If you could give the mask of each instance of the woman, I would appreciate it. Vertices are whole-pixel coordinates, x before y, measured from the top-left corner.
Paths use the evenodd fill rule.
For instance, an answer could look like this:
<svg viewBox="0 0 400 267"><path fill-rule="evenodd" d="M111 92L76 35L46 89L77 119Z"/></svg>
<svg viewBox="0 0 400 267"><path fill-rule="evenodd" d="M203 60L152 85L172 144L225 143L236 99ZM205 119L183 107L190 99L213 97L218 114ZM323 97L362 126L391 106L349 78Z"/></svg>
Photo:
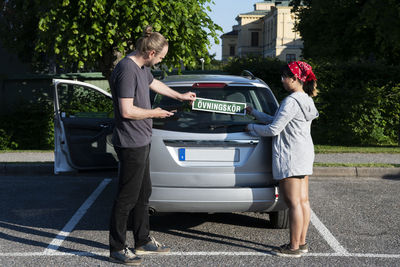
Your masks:
<svg viewBox="0 0 400 267"><path fill-rule="evenodd" d="M260 136L273 136L272 158L273 174L274 179L279 180L279 185L285 201L289 209L290 243L273 250L272 253L279 256L294 257L301 257L302 254L308 252L308 246L306 242L306 236L310 220L310 207L308 195L308 176L312 174L314 157L314 148L311 135L311 124L312 120L318 117L318 112L311 97L316 96L318 92L316 88L316 78L312 70L311 66L304 62L298 61L289 64L284 67L282 73L282 82L285 89L291 93L289 96L284 99L273 117L248 107L246 112L256 117L256 119L266 124L249 124L247 128L250 134Z"/></svg>

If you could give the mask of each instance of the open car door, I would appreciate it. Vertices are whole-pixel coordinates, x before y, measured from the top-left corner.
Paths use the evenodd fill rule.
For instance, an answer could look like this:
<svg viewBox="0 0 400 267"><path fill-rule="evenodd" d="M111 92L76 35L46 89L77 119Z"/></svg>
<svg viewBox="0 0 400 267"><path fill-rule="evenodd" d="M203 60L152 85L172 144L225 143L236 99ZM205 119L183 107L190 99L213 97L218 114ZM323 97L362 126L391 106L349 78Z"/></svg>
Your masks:
<svg viewBox="0 0 400 267"><path fill-rule="evenodd" d="M79 170L92 169L117 168L117 159L112 144L111 140L114 123L113 103L111 94L93 85L77 81L58 79L53 79L54 91L54 108L55 112L54 123L55 147L55 155L54 172L56 173Z"/></svg>

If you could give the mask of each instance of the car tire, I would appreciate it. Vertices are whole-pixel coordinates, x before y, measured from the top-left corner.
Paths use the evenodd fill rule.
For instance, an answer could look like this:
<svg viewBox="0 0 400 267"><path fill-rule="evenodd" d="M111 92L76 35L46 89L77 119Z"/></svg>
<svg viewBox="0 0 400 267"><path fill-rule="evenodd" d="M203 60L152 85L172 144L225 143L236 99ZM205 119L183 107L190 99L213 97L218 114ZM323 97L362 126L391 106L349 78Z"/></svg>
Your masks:
<svg viewBox="0 0 400 267"><path fill-rule="evenodd" d="M271 228L278 229L285 229L289 228L289 210L287 209L283 210L274 212L270 212L269 215L270 220L269 221L269 225Z"/></svg>

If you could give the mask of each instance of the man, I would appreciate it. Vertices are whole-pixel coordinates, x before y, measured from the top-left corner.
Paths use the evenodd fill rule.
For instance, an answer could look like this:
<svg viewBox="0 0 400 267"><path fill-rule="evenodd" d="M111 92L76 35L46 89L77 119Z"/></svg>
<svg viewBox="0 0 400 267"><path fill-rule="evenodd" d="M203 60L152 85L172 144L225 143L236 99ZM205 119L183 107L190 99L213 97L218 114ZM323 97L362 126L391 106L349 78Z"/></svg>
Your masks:
<svg viewBox="0 0 400 267"><path fill-rule="evenodd" d="M167 118L174 114L161 108L151 109L149 89L169 97L183 101L194 101L196 97L195 93L189 92L182 94L175 91L153 77L150 71L150 67L162 61L168 51L168 42L162 35L153 31L149 25L145 30L144 35L136 42L136 50L127 56L118 63L110 78L110 84L113 97L115 120L115 127L113 135L113 144L119 160L119 182L117 195L115 199L110 222L110 261L131 265L139 265L142 260L135 255L158 253L168 253L171 249L162 245L149 235L149 218L148 205L152 187L150 179L149 162L149 156L152 131L152 118ZM128 217L132 214L132 226L135 243L135 254L126 245L126 236Z"/></svg>

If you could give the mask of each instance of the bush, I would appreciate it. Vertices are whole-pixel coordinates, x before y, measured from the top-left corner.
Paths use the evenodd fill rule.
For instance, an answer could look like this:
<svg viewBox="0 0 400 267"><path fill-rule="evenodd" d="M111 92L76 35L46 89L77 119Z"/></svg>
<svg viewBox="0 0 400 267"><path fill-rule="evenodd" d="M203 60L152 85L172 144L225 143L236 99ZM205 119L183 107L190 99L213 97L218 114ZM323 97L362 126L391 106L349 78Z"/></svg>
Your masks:
<svg viewBox="0 0 400 267"><path fill-rule="evenodd" d="M400 67L391 67L378 64L346 63L334 63L325 62L318 64L312 64L317 76L320 93L316 99L316 105L320 112L320 117L313 126L315 143L324 144L347 145L394 145L399 141L398 136L400 116L400 79L398 75Z"/></svg>
<svg viewBox="0 0 400 267"><path fill-rule="evenodd" d="M15 142L11 141L11 137L4 129L0 129L0 150L3 150L16 149L18 146Z"/></svg>
<svg viewBox="0 0 400 267"><path fill-rule="evenodd" d="M25 150L23 149L31 150L29 149L39 150L54 149L54 132L53 107L51 102L44 101L30 103L30 102L21 103L16 111L0 118L0 149L4 150L9 149L18 149Z"/></svg>
<svg viewBox="0 0 400 267"><path fill-rule="evenodd" d="M314 62L307 60L312 66L318 80L319 95L314 99L320 114L319 118L313 122L312 130L315 143L320 144L343 145L393 145L399 142L400 102L400 66L387 66L376 63L350 63ZM283 90L280 78L280 69L284 63L279 61L261 58L237 58L228 63L225 70L232 74L240 74L243 69L248 69L256 76L264 80L271 87L279 102L288 94Z"/></svg>

